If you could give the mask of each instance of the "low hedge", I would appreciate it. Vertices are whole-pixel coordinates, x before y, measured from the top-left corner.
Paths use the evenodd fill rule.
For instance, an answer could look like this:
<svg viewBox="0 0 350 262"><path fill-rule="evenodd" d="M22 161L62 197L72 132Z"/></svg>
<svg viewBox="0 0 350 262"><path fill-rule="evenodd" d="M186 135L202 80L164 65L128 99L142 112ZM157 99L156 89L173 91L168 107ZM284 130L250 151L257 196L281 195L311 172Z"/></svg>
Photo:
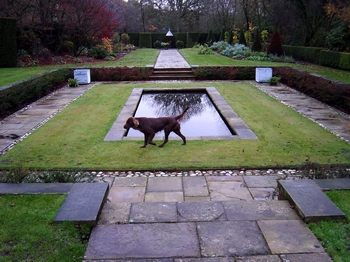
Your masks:
<svg viewBox="0 0 350 262"><path fill-rule="evenodd" d="M194 73L196 80L254 80L255 78L255 67L241 67L221 66L217 66L213 67L207 66L209 67L193 67L192 69Z"/></svg>
<svg viewBox="0 0 350 262"><path fill-rule="evenodd" d="M330 51L326 50L322 50L320 53L319 62L320 65L327 66L335 68L337 68L345 70L350 70L350 53L340 52Z"/></svg>
<svg viewBox="0 0 350 262"><path fill-rule="evenodd" d="M152 74L153 68L151 67L109 67L107 68L92 68L90 69L91 79L93 81L134 81L149 80L149 76Z"/></svg>
<svg viewBox="0 0 350 262"><path fill-rule="evenodd" d="M33 102L50 93L57 89L62 83L66 82L68 78L73 76L71 69L58 69L53 71L42 74L28 79L23 81L17 82L13 84L0 88L0 119L1 119Z"/></svg>
<svg viewBox="0 0 350 262"><path fill-rule="evenodd" d="M281 82L292 88L297 90L326 104L344 112L350 115L350 84L348 84L323 77L319 75L313 74L300 70L288 67L277 67L273 69L274 75L281 77Z"/></svg>

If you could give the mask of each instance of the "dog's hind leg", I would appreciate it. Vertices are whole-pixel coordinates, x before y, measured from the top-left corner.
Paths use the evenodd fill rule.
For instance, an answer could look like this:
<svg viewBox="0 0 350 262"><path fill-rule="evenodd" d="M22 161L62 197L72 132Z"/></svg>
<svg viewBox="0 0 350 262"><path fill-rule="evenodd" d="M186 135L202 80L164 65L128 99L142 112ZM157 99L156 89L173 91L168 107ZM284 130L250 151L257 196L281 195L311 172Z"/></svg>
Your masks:
<svg viewBox="0 0 350 262"><path fill-rule="evenodd" d="M175 130L172 131L178 135L178 136L182 138L183 142L182 146L183 145L186 145L186 137L181 133L179 129Z"/></svg>

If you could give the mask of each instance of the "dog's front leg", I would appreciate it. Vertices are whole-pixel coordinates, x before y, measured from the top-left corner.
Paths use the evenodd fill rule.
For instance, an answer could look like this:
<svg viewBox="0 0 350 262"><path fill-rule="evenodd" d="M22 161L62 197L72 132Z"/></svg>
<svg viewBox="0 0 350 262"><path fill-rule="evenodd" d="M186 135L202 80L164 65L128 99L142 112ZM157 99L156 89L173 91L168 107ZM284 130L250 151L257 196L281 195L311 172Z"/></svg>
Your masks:
<svg viewBox="0 0 350 262"><path fill-rule="evenodd" d="M147 146L148 140L149 135L146 133L144 133L144 145L139 148L145 148Z"/></svg>
<svg viewBox="0 0 350 262"><path fill-rule="evenodd" d="M153 141L153 139L155 135L155 133L151 133L153 134L149 134L148 139L148 144L150 144L156 146L156 145Z"/></svg>

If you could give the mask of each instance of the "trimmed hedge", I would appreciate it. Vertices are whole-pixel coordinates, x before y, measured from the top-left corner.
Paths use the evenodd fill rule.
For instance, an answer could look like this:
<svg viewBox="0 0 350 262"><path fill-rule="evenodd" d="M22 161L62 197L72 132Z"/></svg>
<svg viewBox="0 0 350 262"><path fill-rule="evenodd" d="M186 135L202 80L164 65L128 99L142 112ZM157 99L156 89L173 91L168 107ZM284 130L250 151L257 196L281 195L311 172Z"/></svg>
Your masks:
<svg viewBox="0 0 350 262"><path fill-rule="evenodd" d="M94 81L132 81L149 80L149 76L151 75L153 71L153 67L109 67L107 68L91 68L90 70L91 80Z"/></svg>
<svg viewBox="0 0 350 262"><path fill-rule="evenodd" d="M186 41L186 47L188 48L192 48L195 44L199 42L200 33L192 33L188 32L187 34Z"/></svg>
<svg viewBox="0 0 350 262"><path fill-rule="evenodd" d="M280 81L288 86L297 90L326 104L344 112L350 115L350 84L348 84L330 79L328 79L318 75L309 73L304 71L288 67L277 67L273 70L275 75L281 77Z"/></svg>
<svg viewBox="0 0 350 262"><path fill-rule="evenodd" d="M140 33L139 36L139 47L150 48L152 48L152 34L150 33Z"/></svg>
<svg viewBox="0 0 350 262"><path fill-rule="evenodd" d="M255 67L241 67L221 66L213 67L207 66L209 67L193 67L192 69L194 73L196 80L254 80L255 78Z"/></svg>
<svg viewBox="0 0 350 262"><path fill-rule="evenodd" d="M316 63L318 63L319 59L320 51L323 49L319 48L310 47L296 46L284 45L283 47L285 55L290 56L294 57L293 58L305 61Z"/></svg>
<svg viewBox="0 0 350 262"><path fill-rule="evenodd" d="M0 119L1 119L14 112L18 110L52 92L58 88L62 83L66 82L69 77L73 77L72 69L58 69L53 71L39 75L29 79L22 81L0 88Z"/></svg>
<svg viewBox="0 0 350 262"><path fill-rule="evenodd" d="M17 63L17 41L16 43L17 38L16 34L17 30L17 25L16 27L17 20L12 18L0 18L0 58L1 56L0 63L0 67L4 68L7 67L16 67Z"/></svg>
<svg viewBox="0 0 350 262"><path fill-rule="evenodd" d="M326 50L321 49L323 48L310 47L298 46L294 46L284 45L283 47L285 55L294 57L293 58L325 66L346 70L350 70L350 53L332 51Z"/></svg>

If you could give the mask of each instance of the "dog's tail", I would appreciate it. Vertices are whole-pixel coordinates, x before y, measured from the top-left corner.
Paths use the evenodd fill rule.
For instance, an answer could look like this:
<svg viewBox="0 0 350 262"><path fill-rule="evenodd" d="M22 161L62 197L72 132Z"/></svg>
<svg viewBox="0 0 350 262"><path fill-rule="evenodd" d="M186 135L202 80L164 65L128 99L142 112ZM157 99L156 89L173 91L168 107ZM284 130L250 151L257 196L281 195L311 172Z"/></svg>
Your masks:
<svg viewBox="0 0 350 262"><path fill-rule="evenodd" d="M174 118L177 120L178 120L182 119L184 115L188 110L190 107L186 107L188 108L185 108L183 112L179 115Z"/></svg>

